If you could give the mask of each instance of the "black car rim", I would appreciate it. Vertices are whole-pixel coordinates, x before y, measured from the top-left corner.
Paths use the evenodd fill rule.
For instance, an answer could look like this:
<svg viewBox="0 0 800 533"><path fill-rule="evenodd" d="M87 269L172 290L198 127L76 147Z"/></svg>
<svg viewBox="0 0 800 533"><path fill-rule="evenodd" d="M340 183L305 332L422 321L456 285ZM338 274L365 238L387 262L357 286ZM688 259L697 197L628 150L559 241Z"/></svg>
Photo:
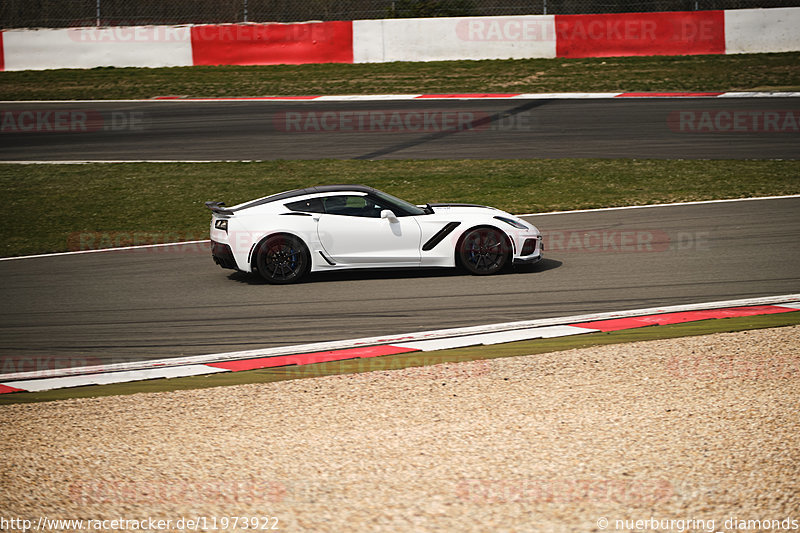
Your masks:
<svg viewBox="0 0 800 533"><path fill-rule="evenodd" d="M487 231L475 231L468 236L464 243L464 258L475 270L485 272L496 270L503 264L505 251L504 251L502 241L494 231L485 230Z"/></svg>
<svg viewBox="0 0 800 533"><path fill-rule="evenodd" d="M265 254L264 259L264 271L271 278L275 280L289 280L299 275L303 267L302 255L302 251L288 242L281 242L270 245Z"/></svg>

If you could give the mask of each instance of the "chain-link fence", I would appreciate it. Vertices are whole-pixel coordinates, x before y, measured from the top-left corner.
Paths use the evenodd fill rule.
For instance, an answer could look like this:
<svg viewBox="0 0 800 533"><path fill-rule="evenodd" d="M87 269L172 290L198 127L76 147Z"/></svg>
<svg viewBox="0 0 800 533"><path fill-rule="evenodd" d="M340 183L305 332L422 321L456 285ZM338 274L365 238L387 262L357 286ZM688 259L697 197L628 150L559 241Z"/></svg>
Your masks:
<svg viewBox="0 0 800 533"><path fill-rule="evenodd" d="M679 11L800 6L800 0L645 0L623 1L601 0L143 0L0 0L0 28L111 26L162 24L260 22L296 22L314 20L345 20L417 17L603 13L632 12Z"/></svg>

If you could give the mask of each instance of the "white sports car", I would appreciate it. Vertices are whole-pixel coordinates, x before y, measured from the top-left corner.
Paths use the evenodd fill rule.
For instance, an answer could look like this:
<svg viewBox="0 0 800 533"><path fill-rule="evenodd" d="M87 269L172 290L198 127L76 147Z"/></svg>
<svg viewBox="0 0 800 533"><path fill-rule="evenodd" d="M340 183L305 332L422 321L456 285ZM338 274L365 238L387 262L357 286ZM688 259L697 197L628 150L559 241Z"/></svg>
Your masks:
<svg viewBox="0 0 800 533"><path fill-rule="evenodd" d="M476 275L494 274L510 264L533 264L542 258L542 238L538 229L526 221L494 208L469 204L432 204L417 206L370 187L355 185L327 185L285 192L229 207L220 202L206 202L206 206L213 211L210 233L213 260L222 267L245 272L257 272L270 283L283 284L296 282L309 272L329 271L343 269L427 267L462 267Z"/></svg>

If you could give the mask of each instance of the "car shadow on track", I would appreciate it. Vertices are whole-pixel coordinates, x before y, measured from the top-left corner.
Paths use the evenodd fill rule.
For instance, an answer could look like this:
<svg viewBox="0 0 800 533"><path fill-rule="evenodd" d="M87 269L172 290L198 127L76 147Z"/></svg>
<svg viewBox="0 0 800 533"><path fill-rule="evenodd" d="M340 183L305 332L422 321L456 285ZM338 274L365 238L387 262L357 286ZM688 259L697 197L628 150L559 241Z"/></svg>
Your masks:
<svg viewBox="0 0 800 533"><path fill-rule="evenodd" d="M311 283L321 283L372 280L396 280L430 278L443 278L470 277L470 274L461 269L455 268L407 268L401 269L347 270L328 272L317 272L309 274L298 283L304 284ZM507 269L497 275L501 276L519 274L542 272L560 267L563 263L557 260L549 258L545 258L533 265L527 265L517 266L512 269ZM269 285L266 281L255 273L235 272L228 276L229 280L251 285Z"/></svg>

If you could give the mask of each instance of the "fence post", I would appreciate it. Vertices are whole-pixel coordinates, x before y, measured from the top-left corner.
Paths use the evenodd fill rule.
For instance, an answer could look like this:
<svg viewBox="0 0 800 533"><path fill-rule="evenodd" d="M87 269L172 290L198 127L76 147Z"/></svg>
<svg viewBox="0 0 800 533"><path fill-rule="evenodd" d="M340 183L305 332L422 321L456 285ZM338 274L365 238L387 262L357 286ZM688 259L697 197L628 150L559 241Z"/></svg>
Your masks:
<svg viewBox="0 0 800 533"><path fill-rule="evenodd" d="M248 22L248 0L244 0L244 18L243 22L246 23Z"/></svg>
<svg viewBox="0 0 800 533"><path fill-rule="evenodd" d="M543 0L543 15L547 15L547 0Z"/></svg>
<svg viewBox="0 0 800 533"><path fill-rule="evenodd" d="M96 27L100 27L101 7L101 0L97 0L96 5Z"/></svg>

